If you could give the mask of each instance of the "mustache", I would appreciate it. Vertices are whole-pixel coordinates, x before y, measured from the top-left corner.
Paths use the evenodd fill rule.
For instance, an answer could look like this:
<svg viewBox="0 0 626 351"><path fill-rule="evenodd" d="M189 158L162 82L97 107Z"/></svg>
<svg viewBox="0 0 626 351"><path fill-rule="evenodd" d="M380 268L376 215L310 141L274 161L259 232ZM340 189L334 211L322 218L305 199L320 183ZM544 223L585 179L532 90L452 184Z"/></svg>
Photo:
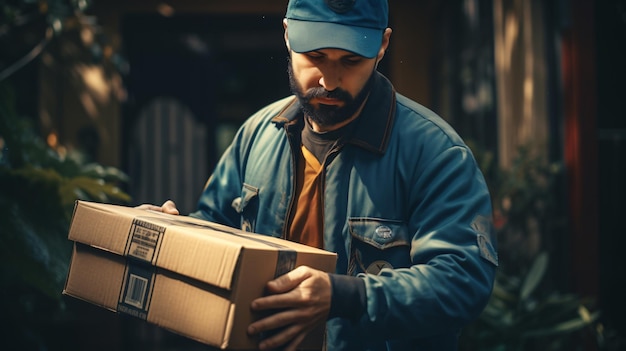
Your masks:
<svg viewBox="0 0 626 351"><path fill-rule="evenodd" d="M332 91L328 91L322 87L315 87L307 90L303 97L307 102L314 98L329 98L336 99L340 100L344 102L348 102L352 100L352 96L346 91L340 88L338 88Z"/></svg>

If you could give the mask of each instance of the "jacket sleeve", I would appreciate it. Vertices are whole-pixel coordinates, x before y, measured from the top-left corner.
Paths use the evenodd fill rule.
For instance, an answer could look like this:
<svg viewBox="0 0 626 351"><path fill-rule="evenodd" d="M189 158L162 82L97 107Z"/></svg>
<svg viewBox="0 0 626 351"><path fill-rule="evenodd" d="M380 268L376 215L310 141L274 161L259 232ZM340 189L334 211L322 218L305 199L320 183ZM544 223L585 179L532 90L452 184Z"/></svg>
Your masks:
<svg viewBox="0 0 626 351"><path fill-rule="evenodd" d="M491 205L489 193L483 177L469 149L461 144L444 149L416 173L412 189L409 194L410 208L410 226L412 234L410 252L412 266L407 268L383 269L378 275L359 274L365 282L367 299L366 310L359 323L364 335L374 335L387 339L412 337L417 338L454 333L479 315L489 298L497 264L493 227L491 223Z"/></svg>
<svg viewBox="0 0 626 351"><path fill-rule="evenodd" d="M241 228L245 225L241 215L247 201L255 195L255 190L245 185L247 181L256 182L249 177L255 177L259 167L263 167L259 153L264 152L268 153L272 148L270 142L276 144L284 139L276 136L283 134L282 129L276 127L271 119L290 101L290 97L277 101L261 109L247 119L239 129L230 145L221 157L207 182L199 198L196 212L189 215L236 228L249 229L253 228Z"/></svg>
<svg viewBox="0 0 626 351"><path fill-rule="evenodd" d="M240 216L232 205L232 201L240 196L241 190L240 151L242 137L244 133L242 128L238 132L232 142L221 157L211 175L207 181L203 190L199 198L196 211L190 214L190 216L234 227L240 227Z"/></svg>

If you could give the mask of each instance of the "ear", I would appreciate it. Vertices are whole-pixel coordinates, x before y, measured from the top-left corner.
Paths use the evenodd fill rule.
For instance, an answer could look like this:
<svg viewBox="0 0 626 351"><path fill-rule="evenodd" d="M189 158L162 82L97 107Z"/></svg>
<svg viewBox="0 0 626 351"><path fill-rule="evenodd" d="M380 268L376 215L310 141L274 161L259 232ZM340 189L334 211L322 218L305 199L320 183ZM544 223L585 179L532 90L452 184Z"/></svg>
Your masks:
<svg viewBox="0 0 626 351"><path fill-rule="evenodd" d="M392 33L392 29L390 28L386 28L384 33L383 36L381 46L376 59L377 59L377 63L380 62L383 58L388 47L390 42L390 38Z"/></svg>
<svg viewBox="0 0 626 351"><path fill-rule="evenodd" d="M287 19L283 19L284 34L284 38L286 46L289 52L290 51L291 51L288 38L288 24Z"/></svg>

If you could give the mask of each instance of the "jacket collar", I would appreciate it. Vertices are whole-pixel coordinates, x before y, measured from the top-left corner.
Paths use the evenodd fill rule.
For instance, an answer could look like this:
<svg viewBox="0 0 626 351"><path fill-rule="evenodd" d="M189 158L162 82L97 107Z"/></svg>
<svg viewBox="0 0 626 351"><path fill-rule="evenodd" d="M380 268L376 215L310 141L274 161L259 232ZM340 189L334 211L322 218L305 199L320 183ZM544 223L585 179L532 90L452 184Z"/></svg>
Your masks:
<svg viewBox="0 0 626 351"><path fill-rule="evenodd" d="M371 94L368 98L360 116L356 120L357 124L353 134L346 142L359 146L374 153L383 154L388 144L395 114L396 98L395 91L391 83L381 74L376 72L375 81L373 85ZM295 97L271 120L281 129L285 124L290 125L294 124L303 117L299 101Z"/></svg>

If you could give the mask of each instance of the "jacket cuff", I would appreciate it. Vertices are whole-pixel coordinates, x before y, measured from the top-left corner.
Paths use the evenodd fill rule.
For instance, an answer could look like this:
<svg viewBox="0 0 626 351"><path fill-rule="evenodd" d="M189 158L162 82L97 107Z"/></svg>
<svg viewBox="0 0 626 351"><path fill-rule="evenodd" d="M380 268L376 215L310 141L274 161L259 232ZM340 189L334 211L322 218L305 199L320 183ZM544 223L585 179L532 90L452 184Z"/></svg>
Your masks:
<svg viewBox="0 0 626 351"><path fill-rule="evenodd" d="M336 274L329 274L331 285L331 290L332 294L331 305L328 319L338 317L348 319L355 322L359 320L365 311L366 305L366 292L364 280L360 278L351 276Z"/></svg>

